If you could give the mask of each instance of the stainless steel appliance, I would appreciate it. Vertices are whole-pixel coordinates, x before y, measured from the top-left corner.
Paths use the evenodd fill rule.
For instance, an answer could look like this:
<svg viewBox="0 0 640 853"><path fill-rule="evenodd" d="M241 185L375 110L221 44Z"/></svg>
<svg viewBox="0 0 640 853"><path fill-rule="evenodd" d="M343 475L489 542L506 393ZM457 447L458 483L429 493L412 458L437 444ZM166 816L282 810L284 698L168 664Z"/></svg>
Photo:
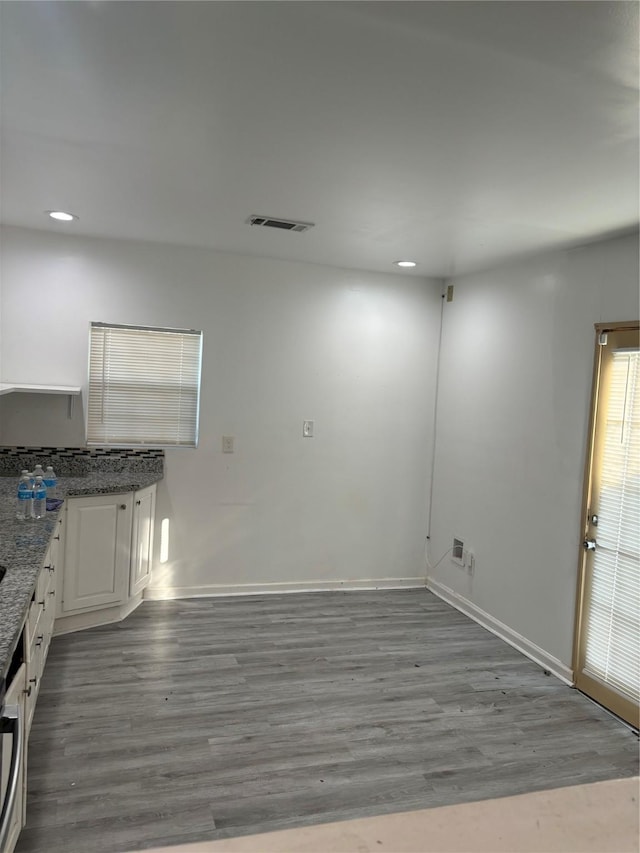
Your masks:
<svg viewBox="0 0 640 853"><path fill-rule="evenodd" d="M6 691L7 686L3 678L0 682L0 853L5 851L20 782L22 755L23 731L24 722L20 705L5 703Z"/></svg>
<svg viewBox="0 0 640 853"><path fill-rule="evenodd" d="M0 750L0 767L2 767L2 807L0 811L0 851L4 851L10 825L20 777L20 766L22 759L22 726L23 722L19 705L3 705L0 715L0 734L2 738L2 746ZM9 753L9 757L5 759L5 749Z"/></svg>

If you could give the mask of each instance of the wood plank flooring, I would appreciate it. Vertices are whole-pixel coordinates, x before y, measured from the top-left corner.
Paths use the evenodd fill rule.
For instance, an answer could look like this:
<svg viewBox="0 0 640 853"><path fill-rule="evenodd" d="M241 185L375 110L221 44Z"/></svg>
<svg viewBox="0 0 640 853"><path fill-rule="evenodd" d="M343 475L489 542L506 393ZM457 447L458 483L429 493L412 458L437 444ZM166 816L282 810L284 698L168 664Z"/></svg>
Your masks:
<svg viewBox="0 0 640 853"><path fill-rule="evenodd" d="M476 800L638 774L638 740L627 727L425 590L339 592L146 602L124 622L54 639L45 671L29 744L27 825L17 846L20 853L112 853Z"/></svg>

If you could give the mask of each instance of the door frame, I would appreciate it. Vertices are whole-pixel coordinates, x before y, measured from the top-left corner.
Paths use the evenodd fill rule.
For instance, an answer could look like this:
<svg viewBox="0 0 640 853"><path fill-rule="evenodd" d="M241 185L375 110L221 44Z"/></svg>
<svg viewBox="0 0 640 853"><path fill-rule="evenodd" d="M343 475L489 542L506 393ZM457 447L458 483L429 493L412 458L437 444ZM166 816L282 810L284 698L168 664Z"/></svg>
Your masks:
<svg viewBox="0 0 640 853"><path fill-rule="evenodd" d="M583 487L579 542L582 543L589 531L589 501L592 483L592 470L597 420L597 408L600 386L600 374L602 351L599 341L600 335L605 332L640 331L640 321L626 321L614 323L594 323L595 338L589 420L583 479ZM586 552L581 548L579 553L574 628L573 655L572 660L574 685L578 686L581 646L583 630L583 606L587 583L586 572ZM638 708L629 699L608 688L608 702L605 707L638 728ZM597 695L602 689L600 683L584 675L580 677L594 687L594 693L588 693L596 701L601 702Z"/></svg>

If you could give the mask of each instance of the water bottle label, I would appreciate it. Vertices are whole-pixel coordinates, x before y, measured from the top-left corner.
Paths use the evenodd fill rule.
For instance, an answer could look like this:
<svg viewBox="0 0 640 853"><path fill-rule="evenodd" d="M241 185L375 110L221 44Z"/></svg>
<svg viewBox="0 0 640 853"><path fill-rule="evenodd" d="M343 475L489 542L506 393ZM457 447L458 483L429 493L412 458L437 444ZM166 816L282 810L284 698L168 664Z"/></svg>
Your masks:
<svg viewBox="0 0 640 853"><path fill-rule="evenodd" d="M21 500L25 501L27 500L31 500L32 496L32 494L29 490L24 492L19 492L18 495L18 499Z"/></svg>
<svg viewBox="0 0 640 853"><path fill-rule="evenodd" d="M43 482L47 488L50 488L56 485L57 481L56 479L44 479Z"/></svg>

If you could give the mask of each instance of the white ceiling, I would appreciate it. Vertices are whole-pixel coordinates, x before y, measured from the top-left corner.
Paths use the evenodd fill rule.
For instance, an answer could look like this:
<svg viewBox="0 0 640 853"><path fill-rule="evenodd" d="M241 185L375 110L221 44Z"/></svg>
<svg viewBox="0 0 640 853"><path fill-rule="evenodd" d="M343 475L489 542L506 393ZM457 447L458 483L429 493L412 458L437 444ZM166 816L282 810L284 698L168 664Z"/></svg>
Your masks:
<svg viewBox="0 0 640 853"><path fill-rule="evenodd" d="M449 275L486 266L513 255L580 242L633 227L638 221L638 6L636 2L263 2L53 2L0 2L2 222L34 228L212 247L223 250L389 272L400 257L417 260L416 275ZM244 220L254 213L316 222L304 235L251 227ZM69 210L81 218L69 227L51 222L42 212L51 208Z"/></svg>

